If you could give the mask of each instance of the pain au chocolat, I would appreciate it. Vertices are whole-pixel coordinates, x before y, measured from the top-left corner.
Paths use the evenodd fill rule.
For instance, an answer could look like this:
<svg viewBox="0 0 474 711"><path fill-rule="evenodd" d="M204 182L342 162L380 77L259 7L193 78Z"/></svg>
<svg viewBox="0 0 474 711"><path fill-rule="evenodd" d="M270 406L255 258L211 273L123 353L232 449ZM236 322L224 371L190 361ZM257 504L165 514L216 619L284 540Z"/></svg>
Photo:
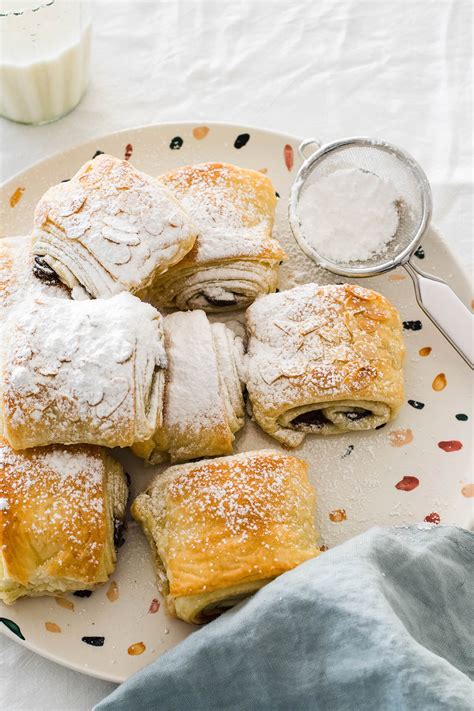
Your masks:
<svg viewBox="0 0 474 711"><path fill-rule="evenodd" d="M206 622L256 591L282 573L319 554L315 524L315 492L308 480L306 462L274 450L262 450L172 467L156 477L148 489L137 497L132 506L132 514L141 523L150 543L157 567L159 586L171 614L193 624Z"/></svg>
<svg viewBox="0 0 474 711"><path fill-rule="evenodd" d="M307 434L333 435L345 432L375 429L393 419L404 401L403 365L405 352L400 317L394 306L383 296L372 290L350 284L322 286L310 283L261 298L247 310L248 352L246 360L246 384L254 418L263 430L289 447L299 446Z"/></svg>

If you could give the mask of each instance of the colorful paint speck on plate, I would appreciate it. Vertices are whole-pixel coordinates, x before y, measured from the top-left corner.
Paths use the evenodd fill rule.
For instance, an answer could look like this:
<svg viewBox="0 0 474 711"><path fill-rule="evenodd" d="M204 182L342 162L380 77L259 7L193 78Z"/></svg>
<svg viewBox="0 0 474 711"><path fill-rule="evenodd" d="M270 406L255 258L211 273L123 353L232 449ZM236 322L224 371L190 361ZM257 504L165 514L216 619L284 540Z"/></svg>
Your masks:
<svg viewBox="0 0 474 711"><path fill-rule="evenodd" d="M396 421L377 431L323 438L309 437L295 453L308 461L309 474L317 490L317 525L321 533L320 548L325 551L372 526L402 525L430 521L470 526L474 488L472 481L469 427L471 417L470 370L418 308L410 278L397 272L357 282L382 292L400 309L407 349L405 402ZM12 606L0 605L0 629L22 644L78 671L121 682L181 641L195 629L183 622L170 618L158 590L149 547L138 525L130 520L123 545L118 551L118 566L108 582L94 590L64 596L23 600ZM156 176L183 164L212 161L228 162L264 172L272 180L278 197L276 230L290 259L281 266L280 289L306 282L328 283L341 280L319 270L302 255L289 231L287 219L288 194L301 162L298 152L299 138L244 127L196 121L124 131L93 141L36 165L5 185L0 196L0 230L9 236L29 232L35 203L50 186L72 177L84 162L104 152L128 159L134 166ZM424 269L439 276L449 275L450 282L467 304L472 298L467 280L441 237L433 227L424 239ZM131 478L131 499L164 467L146 468L125 449L119 456ZM249 420L235 442L237 452L279 445L266 438ZM444 374L447 385L441 390L431 387L437 375ZM25 189L12 209L10 200L19 186ZM216 320L232 320L243 315L236 312Z"/></svg>
<svg viewBox="0 0 474 711"><path fill-rule="evenodd" d="M193 137L197 140L202 140L207 136L209 132L209 128L206 126L198 126L200 127L195 127L192 132L193 133Z"/></svg>
<svg viewBox="0 0 474 711"><path fill-rule="evenodd" d="M248 133L240 133L236 138L234 142L234 148L239 149L240 149L247 145L247 144L250 139L250 134Z"/></svg>
<svg viewBox="0 0 474 711"><path fill-rule="evenodd" d="M339 523L346 520L347 519L347 515L345 509L335 509L329 513L329 520L335 523Z"/></svg>
<svg viewBox="0 0 474 711"><path fill-rule="evenodd" d="M463 445L461 441L457 440L449 440L443 441L438 442L438 447L446 452L456 452L462 449Z"/></svg>
<svg viewBox="0 0 474 711"><path fill-rule="evenodd" d="M49 622L45 622L45 628L48 632L53 633L61 633L61 628L57 623L48 621Z"/></svg>
<svg viewBox="0 0 474 711"><path fill-rule="evenodd" d="M10 632L21 640L26 640L18 624L12 620L4 617L0 617L0 623L4 625Z"/></svg>
<svg viewBox="0 0 474 711"><path fill-rule="evenodd" d="M101 647L104 645L105 641L105 637L101 636L82 636L82 641L87 644L94 647Z"/></svg>
<svg viewBox="0 0 474 711"><path fill-rule="evenodd" d="M140 655L141 654L145 651L146 647L144 643L143 642L139 642L129 646L127 651L129 655L134 656Z"/></svg>
<svg viewBox="0 0 474 711"><path fill-rule="evenodd" d="M445 373L439 373L434 379L432 383L432 386L433 390L438 391L438 392L444 390L447 385L447 379Z"/></svg>
<svg viewBox="0 0 474 711"><path fill-rule="evenodd" d="M15 208L20 201L22 197L25 190L25 188L20 186L18 186L11 195L9 199L9 204L11 208Z"/></svg>
<svg viewBox="0 0 474 711"><path fill-rule="evenodd" d="M462 487L461 492L464 497L469 498L470 498L474 497L474 483L470 483L472 484L467 484Z"/></svg>
<svg viewBox="0 0 474 711"><path fill-rule="evenodd" d="M395 485L395 488L401 491L411 491L418 487L420 483L418 477L406 475Z"/></svg>
<svg viewBox="0 0 474 711"><path fill-rule="evenodd" d="M400 447L405 446L409 444L413 441L413 431L409 428L405 428L407 429L393 430L388 433L388 437L391 445L394 447Z"/></svg>
<svg viewBox="0 0 474 711"><path fill-rule="evenodd" d="M403 321L403 326L404 330L409 331L420 331L423 327L421 320L405 320L407 321Z"/></svg>
<svg viewBox="0 0 474 711"><path fill-rule="evenodd" d="M408 404L414 408L420 410L424 408L425 406L426 405L422 402L414 400L408 400Z"/></svg>
<svg viewBox="0 0 474 711"><path fill-rule="evenodd" d="M66 598L58 597L56 597L55 600L58 605L63 608L71 611L74 612L75 606L74 608L74 603L70 600Z"/></svg>
<svg viewBox="0 0 474 711"><path fill-rule="evenodd" d="M180 150L183 145L183 139L179 136L175 136L171 141L169 147L173 150Z"/></svg>
<svg viewBox="0 0 474 711"><path fill-rule="evenodd" d="M119 591L117 582L113 579L109 584L107 589L106 596L110 602L114 602L118 600L119 598Z"/></svg>
<svg viewBox="0 0 474 711"><path fill-rule="evenodd" d="M148 611L149 614L154 614L158 612L160 608L160 601L156 598L154 598L151 602Z"/></svg>
<svg viewBox="0 0 474 711"><path fill-rule="evenodd" d="M290 171L291 171L293 167L294 163L294 152L292 147L290 144L286 144L284 148L284 156L285 164L289 172Z"/></svg>

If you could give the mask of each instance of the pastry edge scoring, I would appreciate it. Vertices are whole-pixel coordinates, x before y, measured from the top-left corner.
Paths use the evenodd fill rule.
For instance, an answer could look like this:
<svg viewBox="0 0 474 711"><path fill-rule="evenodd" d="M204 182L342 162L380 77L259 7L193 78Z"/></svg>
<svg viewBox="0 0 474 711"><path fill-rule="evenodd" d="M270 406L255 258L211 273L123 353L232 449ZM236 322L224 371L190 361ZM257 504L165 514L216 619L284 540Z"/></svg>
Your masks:
<svg viewBox="0 0 474 711"><path fill-rule="evenodd" d="M137 497L132 506L132 515L142 526L150 545L157 569L158 586L165 599L169 613L186 621L198 624L205 622L262 587L282 573L319 554L316 542L314 490L307 478L307 466L305 462L275 450L261 450L171 467L153 481L147 490ZM239 562L239 554L245 545L225 523L218 523L216 532L214 515L206 512L210 492L215 484L210 479L211 489L193 485L193 500L204 513L201 519L195 508L191 511L183 504L183 510L174 521L176 500L170 509L169 491L172 487L203 471L205 479L208 466L213 470L231 480L235 478L238 496L242 494L258 508L262 490L243 479L239 485L241 463L250 465L257 473L263 465L263 502L268 495L269 510L263 509L263 518L269 522L272 514L281 523L270 522L270 532L263 530L253 532L252 523L243 539L252 538L250 551L245 551ZM196 527L197 539L187 546L185 557L167 558L180 536L187 534L183 527ZM272 480L271 471L277 477L280 465L287 473L281 488L270 490L277 480ZM210 541L216 541L215 535L223 537L219 556L214 555ZM271 562L261 555L266 548L272 551ZM226 501L231 501L234 494L230 493ZM251 567L258 568L257 572L251 572ZM265 463L269 469L265 474ZM226 548L229 555L226 562Z"/></svg>

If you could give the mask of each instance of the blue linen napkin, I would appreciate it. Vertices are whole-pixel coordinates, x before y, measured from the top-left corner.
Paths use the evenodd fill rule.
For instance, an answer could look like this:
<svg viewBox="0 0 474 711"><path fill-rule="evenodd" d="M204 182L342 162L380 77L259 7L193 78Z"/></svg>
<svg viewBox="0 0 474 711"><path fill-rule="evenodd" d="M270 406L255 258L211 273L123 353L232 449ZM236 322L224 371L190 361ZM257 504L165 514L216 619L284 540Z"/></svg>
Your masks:
<svg viewBox="0 0 474 711"><path fill-rule="evenodd" d="M248 600L194 634L130 679L95 707L95 711L213 711L423 711L472 711L474 704L474 534L464 529L423 524L411 527L390 529L374 528L279 577Z"/></svg>

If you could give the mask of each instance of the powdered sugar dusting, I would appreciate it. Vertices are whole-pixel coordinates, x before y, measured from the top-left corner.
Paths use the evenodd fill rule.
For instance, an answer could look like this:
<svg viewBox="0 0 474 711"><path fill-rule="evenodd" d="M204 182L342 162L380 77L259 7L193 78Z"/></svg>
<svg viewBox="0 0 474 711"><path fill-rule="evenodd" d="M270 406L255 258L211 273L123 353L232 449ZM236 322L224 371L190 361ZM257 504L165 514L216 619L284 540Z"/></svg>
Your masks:
<svg viewBox="0 0 474 711"><path fill-rule="evenodd" d="M272 292L276 289L279 264L286 256L277 240L271 236L276 202L273 186L268 178L257 172L221 163L208 163L176 169L160 178L172 189L189 212L199 232L195 245L180 263L159 278L146 298L160 306L223 312L230 309L243 308L254 301L258 295Z"/></svg>
<svg viewBox="0 0 474 711"><path fill-rule="evenodd" d="M259 257L280 260L285 255L278 243L270 237L273 224L275 204L274 190L270 180L265 176L255 171L246 171L227 164L215 163L183 167L161 177L160 180L174 191L183 205L188 211L199 232L195 247L189 256L197 263L226 259Z"/></svg>
<svg viewBox="0 0 474 711"><path fill-rule="evenodd" d="M399 218L397 206L400 197L392 183L372 173L354 168L347 168L337 170L312 182L311 175L307 179L298 207L298 211L302 231L309 243L313 245L318 254L339 263L358 261L365 261L375 255L383 254L398 228Z"/></svg>
<svg viewBox="0 0 474 711"><path fill-rule="evenodd" d="M88 480L92 483L99 483L102 479L102 468L98 466L91 466L92 461L97 462L97 460L91 460L90 453L74 451L70 451L65 448L58 449L57 447L53 447L45 451L41 459L42 465L52 470L57 473L63 478L72 477L77 477L80 473L88 472Z"/></svg>
<svg viewBox="0 0 474 711"><path fill-rule="evenodd" d="M0 238L0 308L2 313L29 296L43 294L60 298L68 298L67 289L62 285L47 285L34 277L32 271L33 256L31 251L32 239L30 235Z"/></svg>
<svg viewBox="0 0 474 711"><path fill-rule="evenodd" d="M51 188L38 203L35 213L34 253L41 256L69 287L82 286L94 297L109 296L124 290L135 292L148 286L153 278L181 259L192 247L197 234L187 215L170 191L156 180L137 170L127 161L121 161L108 155L102 155L84 165L71 180Z"/></svg>
<svg viewBox="0 0 474 711"><path fill-rule="evenodd" d="M172 467L154 479L149 489L138 497L132 507L133 516L140 521L155 543L159 555L165 565L171 596L189 595L221 588L245 581L254 581L274 577L319 554L314 518L315 510L315 493L307 478L306 462L273 450L261 450Z"/></svg>
<svg viewBox="0 0 474 711"><path fill-rule="evenodd" d="M357 399L376 402L370 405L375 415L382 419L390 416L390 410L385 406L384 412L377 412L377 401L391 404L394 411L401 405L403 348L400 321L395 309L381 296L369 290L353 285L330 285L320 287L314 284L307 284L284 292L263 297L247 310L247 321L249 340L247 363L248 377L247 386L255 417L263 429L287 444L294 446L302 441L304 434L291 432L290 424L280 419L294 408L334 400L340 401ZM347 423L347 418L327 413L334 426L349 427L358 427L356 423ZM387 350L389 335L394 347Z"/></svg>
<svg viewBox="0 0 474 711"><path fill-rule="evenodd" d="M281 290L290 288L307 283L316 283L320 285L341 282L340 277L320 267L309 259L301 249L292 234L289 228L287 211L281 203L279 203L276 214L275 223L273 231L275 237L284 248L288 258L280 267L279 286Z"/></svg>
<svg viewBox="0 0 474 711"><path fill-rule="evenodd" d="M240 457L235 457L227 466L224 459L215 464L212 460L195 465L193 469L176 477L170 485L168 492L171 499L179 501L179 505L184 508L192 521L193 511L197 511L220 521L226 531L244 541L253 533L261 532L263 537L273 529L275 523L287 523L288 513L285 505L287 496L289 474L287 456L275 454L265 456L248 454ZM193 526L188 531L190 545L198 543L193 537ZM270 546L264 540L261 545Z"/></svg>
<svg viewBox="0 0 474 711"><path fill-rule="evenodd" d="M225 413L220 396L217 364L210 325L205 314L201 311L193 312L178 312L165 317L165 328L167 351L171 369L166 395L166 422L170 427L191 428L197 433L205 427L215 427L224 421Z"/></svg>
<svg viewBox="0 0 474 711"><path fill-rule="evenodd" d="M24 584L28 581L29 574L35 574L38 557L44 556L47 574L60 577L62 566L67 566L68 575L85 575L83 582L87 583L87 575L92 575L101 562L106 540L106 511L104 503L105 465L102 450L81 445L74 447L55 446L42 449L33 449L22 452L14 452L4 440L0 439L0 501L7 501L8 505L0 518L0 539L4 561L10 577ZM15 551L20 542L24 547L24 555L19 559ZM27 526L28 535L23 534L14 522L21 522L21 526Z"/></svg>
<svg viewBox="0 0 474 711"><path fill-rule="evenodd" d="M242 386L231 349L237 337L222 324L211 325L203 311L176 312L164 318L164 326L168 363L163 408L163 426L156 432L155 439L157 449L169 453L173 462L205 456L230 453L232 449L233 433L243 425L243 414Z"/></svg>
<svg viewBox="0 0 474 711"><path fill-rule="evenodd" d="M82 442L112 446L127 446L140 439L146 439L155 431L161 407L162 369L166 364L161 316L154 308L125 293L111 299L74 302L41 297L28 300L11 314L5 328L4 401L5 432L15 446L24 447L60 442L72 444Z"/></svg>

